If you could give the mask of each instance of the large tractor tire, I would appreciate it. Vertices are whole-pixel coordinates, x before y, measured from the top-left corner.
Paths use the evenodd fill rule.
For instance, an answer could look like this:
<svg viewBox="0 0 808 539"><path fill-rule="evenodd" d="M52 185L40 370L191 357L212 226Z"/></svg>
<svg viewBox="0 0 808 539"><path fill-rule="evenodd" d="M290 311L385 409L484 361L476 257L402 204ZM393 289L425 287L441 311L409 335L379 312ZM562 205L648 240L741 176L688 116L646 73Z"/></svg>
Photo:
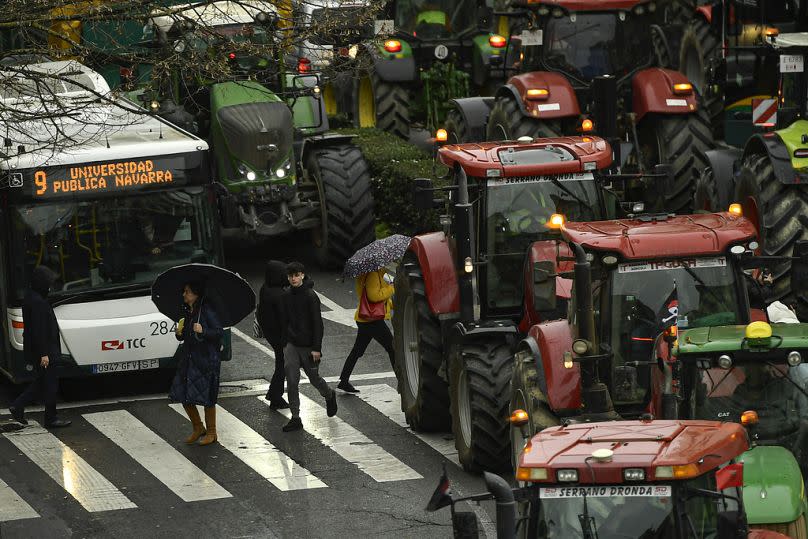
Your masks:
<svg viewBox="0 0 808 539"><path fill-rule="evenodd" d="M796 520L787 523L769 524L754 524L750 525L750 528L773 531L781 534L792 539L808 539L808 527L806 524L806 519L805 514L801 514Z"/></svg>
<svg viewBox="0 0 808 539"><path fill-rule="evenodd" d="M395 282L394 310L393 315L395 362L398 392L401 398L401 407L410 426L416 431L448 431L451 426L449 411L449 396L447 382L438 374L443 365L443 350L440 323L436 316L432 313L428 304L423 274L416 260L408 256L398 267Z"/></svg>
<svg viewBox="0 0 808 539"><path fill-rule="evenodd" d="M449 368L452 427L459 460L466 470L475 472L484 471L498 472L508 470L510 463L510 441L508 433L508 413L510 401L510 383L512 371L513 357L509 344L505 339L493 336L487 341L475 340L458 345L451 355Z"/></svg>
<svg viewBox="0 0 808 539"><path fill-rule="evenodd" d="M321 225L313 230L312 237L317 263L326 268L341 268L345 262L355 251L375 240L375 226L374 205L368 168L360 149L347 143L338 145L317 147L308 153L305 164L305 175L310 188L316 188L321 210Z"/></svg>
<svg viewBox="0 0 808 539"><path fill-rule="evenodd" d="M547 400L539 386L540 376L544 376L539 372L535 359L532 354L527 355L517 354L514 362L513 373L511 381L511 391L510 414L519 409L524 410L528 415L528 423L522 427L510 426L511 450L511 462L515 472L519 457L526 442L545 428L559 424L558 418L554 415L547 404Z"/></svg>
<svg viewBox="0 0 808 539"><path fill-rule="evenodd" d="M783 184L775 177L769 155L752 154L743 159L734 199L742 204L744 215L758 227L761 247L763 255L778 256L791 256L796 241L808 239L808 187L799 184L789 185ZM774 287L772 300L796 301L800 319L808 313L808 300L801 294L794 295L790 275L791 262L782 262L771 267L774 278Z"/></svg>
<svg viewBox="0 0 808 539"><path fill-rule="evenodd" d="M497 98L489 116L486 133L486 141L515 140L523 136L529 136L535 138L556 137L561 135L562 131L560 120L541 120L525 117L522 113L515 99L510 96L502 96Z"/></svg>
<svg viewBox="0 0 808 539"><path fill-rule="evenodd" d="M702 211L713 212L724 211L725 209L720 207L720 203L714 175L711 167L707 167L700 174L696 182L694 200L694 211Z"/></svg>
<svg viewBox="0 0 808 539"><path fill-rule="evenodd" d="M707 112L709 124L713 126L715 138L723 138L723 97L709 88L709 59L718 54L719 38L705 19L699 16L689 23L682 37L679 55L679 69L695 87L701 96L701 105Z"/></svg>
<svg viewBox="0 0 808 539"><path fill-rule="evenodd" d="M691 213L693 209L693 197L696 179L709 164L705 152L715 146L706 113L699 108L695 113L684 115L647 115L640 123L638 132L644 167L648 171L652 171L655 164L661 163L673 165L673 184L665 186L657 184L647 189L645 199L648 208L678 213ZM665 194L661 197L657 196L660 191ZM664 184L666 180L656 180Z"/></svg>
<svg viewBox="0 0 808 539"><path fill-rule="evenodd" d="M389 132L408 141L410 129L410 101L406 87L402 85L381 80L375 73L359 78L354 95L354 123L356 127L365 128L373 127Z"/></svg>
<svg viewBox="0 0 808 539"><path fill-rule="evenodd" d="M444 124L444 128L447 132L447 144L457 144L467 142L479 142L468 140L468 130L466 122L462 114L457 109L453 109L448 112Z"/></svg>

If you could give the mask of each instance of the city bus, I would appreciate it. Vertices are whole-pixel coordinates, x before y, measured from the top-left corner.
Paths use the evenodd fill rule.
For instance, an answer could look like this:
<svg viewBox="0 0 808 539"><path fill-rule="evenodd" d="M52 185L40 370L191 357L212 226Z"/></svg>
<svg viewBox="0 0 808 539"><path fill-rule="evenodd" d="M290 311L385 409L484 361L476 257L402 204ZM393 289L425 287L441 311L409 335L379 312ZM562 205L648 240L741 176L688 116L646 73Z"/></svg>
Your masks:
<svg viewBox="0 0 808 539"><path fill-rule="evenodd" d="M180 346L174 335L175 323L158 312L150 298L150 286L157 275L176 265L193 262L223 265L215 192L210 173L206 142L141 109L137 104L112 94L101 75L74 61L58 61L25 66L25 72L0 70L0 137L5 137L0 153L0 308L6 317L0 349L0 372L17 384L33 377L33 366L24 361L22 302L33 267L44 264L59 276L49 295L60 327L62 357L55 362L62 376L78 377L176 366ZM229 355L229 331L222 344ZM48 110L47 117L37 111Z"/></svg>

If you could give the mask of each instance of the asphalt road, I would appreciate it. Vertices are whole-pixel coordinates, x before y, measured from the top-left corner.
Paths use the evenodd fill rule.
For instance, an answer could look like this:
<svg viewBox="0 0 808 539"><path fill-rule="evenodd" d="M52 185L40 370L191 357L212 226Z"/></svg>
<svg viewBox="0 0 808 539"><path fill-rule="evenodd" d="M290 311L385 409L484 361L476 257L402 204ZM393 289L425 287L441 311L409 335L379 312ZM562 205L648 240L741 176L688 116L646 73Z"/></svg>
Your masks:
<svg viewBox="0 0 808 539"><path fill-rule="evenodd" d="M358 396L339 394L337 418L326 418L323 400L309 384L302 385L304 432L282 433L287 417L268 408L263 398L273 365L265 344L251 338L251 318L237 327L233 337L234 359L223 365L219 410L220 443L205 447L184 445L190 427L185 416L170 406L165 396L170 378L164 374L146 373L100 376L89 380L64 382L60 416L73 420L72 427L48 432L36 426L0 435L0 537L310 537L452 537L449 510L427 513L423 510L446 465L456 495L484 491L480 477L463 472L452 453L453 443L447 435L417 435L404 426L389 362L382 348L373 342L355 369L354 384L362 391ZM322 295L325 332L321 373L335 379L352 344L355 330L350 325L356 300L352 283L307 264L316 289ZM258 291L266 259L307 258L288 247L305 243L293 240L246 247L228 246L228 265L250 281ZM463 504L460 509L475 511L482 520L482 536L493 536L491 504L473 507ZM0 382L0 422L9 402L20 389ZM40 407L29 412L29 419L41 421Z"/></svg>

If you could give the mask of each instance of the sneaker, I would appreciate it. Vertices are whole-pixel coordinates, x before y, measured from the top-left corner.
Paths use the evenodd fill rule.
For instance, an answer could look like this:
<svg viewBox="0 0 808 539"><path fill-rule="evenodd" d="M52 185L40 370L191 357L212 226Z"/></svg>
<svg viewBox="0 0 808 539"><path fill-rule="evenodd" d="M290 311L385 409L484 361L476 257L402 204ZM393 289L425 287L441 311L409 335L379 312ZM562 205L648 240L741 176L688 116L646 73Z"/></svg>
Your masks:
<svg viewBox="0 0 808 539"><path fill-rule="evenodd" d="M332 391L331 397L326 400L327 407L326 408L328 417L332 417L336 415L337 411L337 407L336 392Z"/></svg>
<svg viewBox="0 0 808 539"><path fill-rule="evenodd" d="M338 385L337 384L337 388L347 393L359 393L360 391L353 386L349 381L340 381Z"/></svg>
<svg viewBox="0 0 808 539"><path fill-rule="evenodd" d="M51 421L44 424L45 428L60 428L70 426L72 423L72 421L63 419L55 419Z"/></svg>
<svg viewBox="0 0 808 539"><path fill-rule="evenodd" d="M28 421L24 418L24 414L23 410L19 409L20 408L9 407L9 411L15 421L23 425L27 425Z"/></svg>
<svg viewBox="0 0 808 539"><path fill-rule="evenodd" d="M281 397L275 400L269 399L270 403L269 408L275 410L287 409L290 407L287 401Z"/></svg>
<svg viewBox="0 0 808 539"><path fill-rule="evenodd" d="M285 432L289 432L303 429L303 425L300 418L291 418L290 421L281 429Z"/></svg>

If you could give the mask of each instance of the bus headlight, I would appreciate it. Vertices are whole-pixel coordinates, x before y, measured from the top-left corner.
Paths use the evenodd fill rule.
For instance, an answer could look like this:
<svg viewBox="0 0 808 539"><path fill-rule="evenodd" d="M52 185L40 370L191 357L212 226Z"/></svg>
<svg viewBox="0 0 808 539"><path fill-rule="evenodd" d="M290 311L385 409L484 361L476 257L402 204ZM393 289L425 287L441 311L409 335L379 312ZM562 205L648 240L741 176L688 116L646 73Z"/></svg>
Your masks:
<svg viewBox="0 0 808 539"><path fill-rule="evenodd" d="M798 366L801 362L801 356L800 352L796 351L790 351L787 357L787 361L790 366L794 367Z"/></svg>

